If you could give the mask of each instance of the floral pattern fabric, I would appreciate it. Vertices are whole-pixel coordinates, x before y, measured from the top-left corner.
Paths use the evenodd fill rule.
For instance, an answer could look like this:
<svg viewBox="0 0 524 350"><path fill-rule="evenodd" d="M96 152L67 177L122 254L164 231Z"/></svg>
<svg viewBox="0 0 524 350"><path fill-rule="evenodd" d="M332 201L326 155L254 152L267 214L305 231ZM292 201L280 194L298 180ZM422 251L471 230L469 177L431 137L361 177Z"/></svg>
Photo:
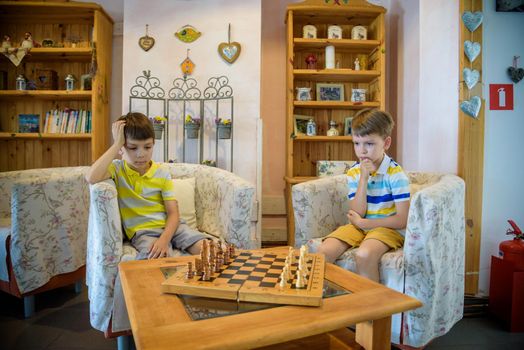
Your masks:
<svg viewBox="0 0 524 350"><path fill-rule="evenodd" d="M121 291L115 289L115 283L118 277L118 265L121 261L132 260L136 255L136 250L128 244L124 244L115 185L111 179L90 186L91 198L88 234L87 269L87 283L89 287L90 311L91 326L101 331L106 331L110 320L113 315L113 321L125 318L114 305L120 305ZM198 229L213 236L222 238L242 249L253 249L260 248L261 242L257 235L252 217L253 204L255 200L255 187L248 182L225 170L196 164L182 164L168 164L173 178L195 177L195 205ZM113 331L124 330L117 326L113 323ZM125 320L119 323L125 325Z"/></svg>
<svg viewBox="0 0 524 350"><path fill-rule="evenodd" d="M11 237L11 259L18 288L23 295L44 285L54 276L75 271L85 265L88 211L89 205L89 189L84 177L88 167L63 167L61 168L38 169L6 172L0 173L0 196L6 200L0 201L0 219L11 219L10 233Z"/></svg>
<svg viewBox="0 0 524 350"><path fill-rule="evenodd" d="M424 306L392 317L392 342L399 344L402 324L403 344L418 347L424 346L434 338L445 334L463 316L464 278L465 226L464 206L465 188L464 181L455 175L427 173L408 173L412 195L406 231L404 248L386 253L381 260L380 267L381 283L391 288L420 300ZM347 223L348 202L347 197L346 175L336 175L302 183L293 186L292 197L295 219L295 237L296 247L307 243L313 252L320 245L321 239L339 226ZM346 251L335 264L355 272L355 249Z"/></svg>

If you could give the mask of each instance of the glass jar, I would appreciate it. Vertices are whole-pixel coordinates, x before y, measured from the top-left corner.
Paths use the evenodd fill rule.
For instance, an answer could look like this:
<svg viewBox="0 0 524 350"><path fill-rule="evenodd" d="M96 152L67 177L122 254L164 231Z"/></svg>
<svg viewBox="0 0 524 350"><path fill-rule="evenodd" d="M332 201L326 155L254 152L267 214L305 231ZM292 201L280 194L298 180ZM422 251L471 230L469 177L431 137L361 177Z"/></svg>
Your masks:
<svg viewBox="0 0 524 350"><path fill-rule="evenodd" d="M339 134L339 132L337 128L336 127L337 125L335 121L331 120L329 123L330 128L329 129L327 132L327 136L338 136Z"/></svg>
<svg viewBox="0 0 524 350"><path fill-rule="evenodd" d="M26 90L26 81L25 77L21 74L16 78L16 90Z"/></svg>
<svg viewBox="0 0 524 350"><path fill-rule="evenodd" d="M66 90L69 91L73 91L74 89L74 85L75 79L72 74L68 74L65 79L66 86Z"/></svg>
<svg viewBox="0 0 524 350"><path fill-rule="evenodd" d="M306 135L309 136L316 136L316 124L314 120L312 119L310 119L307 124L306 127Z"/></svg>

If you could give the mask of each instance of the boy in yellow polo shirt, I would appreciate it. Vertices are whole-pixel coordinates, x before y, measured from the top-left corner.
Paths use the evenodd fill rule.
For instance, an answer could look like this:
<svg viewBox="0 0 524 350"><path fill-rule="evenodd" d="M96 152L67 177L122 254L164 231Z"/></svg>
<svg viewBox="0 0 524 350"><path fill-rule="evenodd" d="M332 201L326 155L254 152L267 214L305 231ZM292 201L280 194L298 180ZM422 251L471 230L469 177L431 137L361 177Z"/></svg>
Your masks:
<svg viewBox="0 0 524 350"><path fill-rule="evenodd" d="M400 165L393 160L385 153L391 145L391 134L394 124L392 117L386 112L375 109L365 109L356 114L352 121L352 134L355 153L359 161L347 171L349 208L348 216L349 224L342 226L324 238L323 242L318 251L326 256L326 261L333 262L348 249L358 247L355 257L358 273L379 283L379 263L382 255L391 249L397 249L403 246L404 240L404 232L407 222L410 195L409 180Z"/></svg>
<svg viewBox="0 0 524 350"><path fill-rule="evenodd" d="M191 228L180 219L177 201L174 196L172 180L167 166L153 162L152 157L154 142L154 131L151 123L147 117L140 113L129 113L112 124L113 145L91 166L85 178L91 185L109 178L114 180L117 188L119 208L126 236L131 240L131 244L139 251L137 259L166 257L173 255L173 247L194 254L199 254L205 235ZM116 159L118 154L122 154L122 160Z"/></svg>

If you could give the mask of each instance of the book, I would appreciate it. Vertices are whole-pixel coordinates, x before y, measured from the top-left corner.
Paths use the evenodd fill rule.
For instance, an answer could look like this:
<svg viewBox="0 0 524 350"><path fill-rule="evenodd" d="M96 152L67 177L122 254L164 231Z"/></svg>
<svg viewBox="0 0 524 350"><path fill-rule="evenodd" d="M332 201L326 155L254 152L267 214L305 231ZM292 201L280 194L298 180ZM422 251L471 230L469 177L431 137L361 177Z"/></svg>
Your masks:
<svg viewBox="0 0 524 350"><path fill-rule="evenodd" d="M35 133L40 132L40 115L38 114L19 114L18 117L18 132L21 133Z"/></svg>

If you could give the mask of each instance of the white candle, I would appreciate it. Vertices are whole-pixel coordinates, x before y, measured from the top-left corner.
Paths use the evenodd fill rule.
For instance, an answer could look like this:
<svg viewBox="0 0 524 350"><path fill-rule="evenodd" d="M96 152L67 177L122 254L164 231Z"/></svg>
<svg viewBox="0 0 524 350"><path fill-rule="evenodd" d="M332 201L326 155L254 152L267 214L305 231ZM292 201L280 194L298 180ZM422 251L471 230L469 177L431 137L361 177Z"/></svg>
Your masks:
<svg viewBox="0 0 524 350"><path fill-rule="evenodd" d="M326 46L325 51L325 68L327 69L331 69L335 68L335 47L332 45L328 45L330 46Z"/></svg>

